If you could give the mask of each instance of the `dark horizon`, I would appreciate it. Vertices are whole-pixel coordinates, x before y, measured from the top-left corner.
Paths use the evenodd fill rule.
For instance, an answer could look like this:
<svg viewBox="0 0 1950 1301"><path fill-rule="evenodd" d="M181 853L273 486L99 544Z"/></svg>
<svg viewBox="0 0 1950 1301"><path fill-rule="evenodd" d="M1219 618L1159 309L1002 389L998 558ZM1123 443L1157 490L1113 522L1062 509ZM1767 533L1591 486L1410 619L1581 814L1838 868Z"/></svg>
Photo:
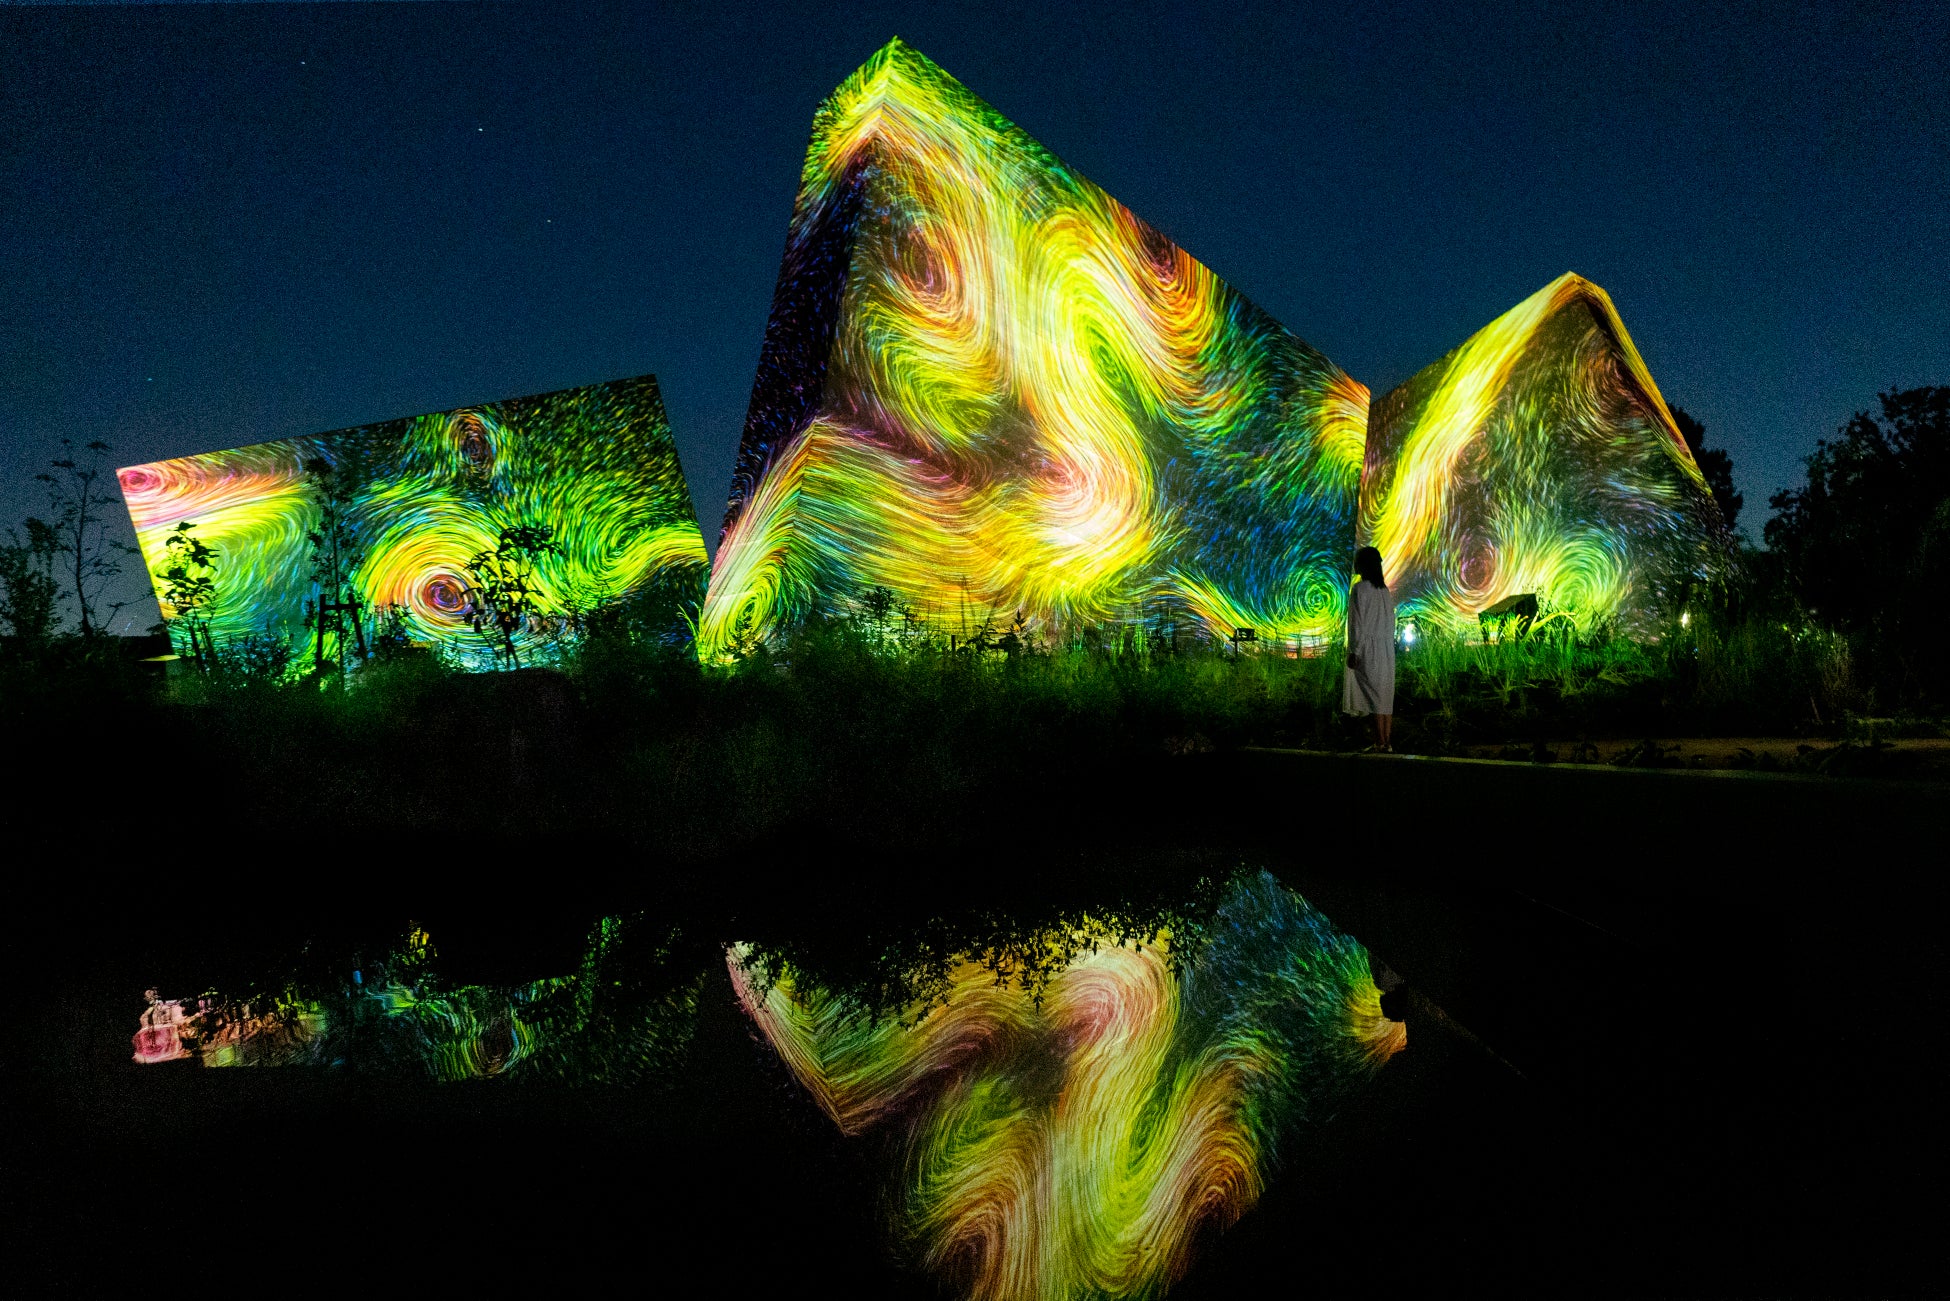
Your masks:
<svg viewBox="0 0 1950 1301"><path fill-rule="evenodd" d="M0 400L4 525L42 508L34 480L63 436L114 443L117 465L201 452L646 373L658 375L701 524L714 545L813 109L849 72L898 34L1381 396L1566 269L1607 288L1668 401L1689 411L1733 458L1745 532L1757 536L1771 492L1800 480L1800 458L1883 390L1950 381L1950 171L1950 15L1916 5L1860 14L1763 9L1650 19L1627 7L1585 6L1574 16L1506 5L1466 18L1339 5L1309 14L1049 13L1020 6L948 16L861 5L837 17L460 4L362 4L7 7L0 23ZM136 631L156 618L145 598L116 627Z"/></svg>

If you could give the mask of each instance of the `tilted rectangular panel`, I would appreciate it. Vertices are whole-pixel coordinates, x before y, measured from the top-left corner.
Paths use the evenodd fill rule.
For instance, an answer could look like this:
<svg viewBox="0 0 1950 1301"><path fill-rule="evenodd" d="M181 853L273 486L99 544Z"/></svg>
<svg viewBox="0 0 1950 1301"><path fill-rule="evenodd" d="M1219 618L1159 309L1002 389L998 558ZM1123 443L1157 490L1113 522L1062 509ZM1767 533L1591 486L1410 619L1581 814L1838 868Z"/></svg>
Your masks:
<svg viewBox="0 0 1950 1301"><path fill-rule="evenodd" d="M353 555L349 584L370 621L394 615L404 634L474 668L493 666L495 643L473 627L477 558L495 549L505 528L547 528L556 551L537 558L532 576L539 610L581 615L629 600L681 631L680 609L701 601L706 555L655 378L646 376L126 468L119 480L167 623L181 620L165 593L172 535L187 521L197 539L215 548L213 595L195 611L218 645L252 634L308 644L307 610L318 594L314 571L322 510L319 470L333 470L351 485L344 512ZM540 626L515 633L516 644L530 648L560 635Z"/></svg>

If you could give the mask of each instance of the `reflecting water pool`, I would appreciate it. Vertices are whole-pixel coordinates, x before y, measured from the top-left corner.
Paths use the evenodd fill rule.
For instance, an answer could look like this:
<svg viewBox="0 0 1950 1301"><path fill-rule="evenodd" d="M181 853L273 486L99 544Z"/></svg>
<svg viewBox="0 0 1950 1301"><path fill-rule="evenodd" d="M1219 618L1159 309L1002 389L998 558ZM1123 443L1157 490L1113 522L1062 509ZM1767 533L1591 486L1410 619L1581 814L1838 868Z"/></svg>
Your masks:
<svg viewBox="0 0 1950 1301"><path fill-rule="evenodd" d="M234 998L215 991L187 999L150 991L131 1045L136 1062L406 1073L439 1082L499 1078L626 1086L658 1106L671 1079L700 1067L691 1050L702 1002L731 993L752 1030L834 1128L881 1171L888 1245L954 1295L982 1298L1157 1296L1192 1265L1195 1246L1250 1211L1272 1178L1306 1179L1306 1170L1280 1167L1281 1150L1298 1131L1323 1124L1406 1043L1404 1025L1385 1016L1366 949L1268 873L1247 872L1214 889L1205 905L1144 926L1119 915L1078 914L1001 943L943 950L932 965L903 959L895 997L872 1000L763 944L733 943L723 949L724 975L686 967L670 937L640 919L606 918L593 928L578 970L512 987L444 984L433 939L416 926L383 957Z"/></svg>
<svg viewBox="0 0 1950 1301"><path fill-rule="evenodd" d="M420 1074L442 1083L502 1076L552 1079L571 1084L653 1084L681 1065L695 1014L702 976L672 979L667 948L626 919L603 918L593 929L577 971L508 988L446 985L440 975L437 951L428 932L413 926L401 943L376 961L345 964L328 979L295 977L245 998L212 991L193 998L168 998L151 989L133 1043L133 1060L145 1066L186 1059L206 1067L299 1066L348 1068L365 1072Z"/></svg>

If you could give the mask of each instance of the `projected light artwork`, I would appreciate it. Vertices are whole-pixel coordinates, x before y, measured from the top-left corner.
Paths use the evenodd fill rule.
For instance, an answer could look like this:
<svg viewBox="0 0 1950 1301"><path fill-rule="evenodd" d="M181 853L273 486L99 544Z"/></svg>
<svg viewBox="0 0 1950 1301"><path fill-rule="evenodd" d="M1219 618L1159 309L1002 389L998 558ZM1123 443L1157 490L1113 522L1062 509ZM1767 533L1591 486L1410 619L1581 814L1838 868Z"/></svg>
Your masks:
<svg viewBox="0 0 1950 1301"><path fill-rule="evenodd" d="M946 1004L879 1018L782 974L768 986L752 973L747 953L733 950L729 965L744 1005L792 1073L845 1134L891 1134L899 1157L894 1203L895 1228L923 1264L981 1299L1155 1295L1186 1269L1199 1230L1228 1226L1256 1202L1285 1128L1328 1120L1339 1101L1405 1045L1405 1027L1383 1017L1364 949L1263 872L1235 884L1197 941L1133 945L1102 934L1034 997L977 961L959 966Z"/></svg>
<svg viewBox="0 0 1950 1301"><path fill-rule="evenodd" d="M684 633L683 611L701 601L706 556L655 380L649 376L122 469L120 483L165 616L183 649L193 627L213 645L261 634L337 657L339 641L391 635L437 648L469 668L524 662L556 645L591 611L628 602L675 637ZM201 568L184 564L183 526L215 555ZM184 570L209 581L203 591L182 581ZM326 643L319 648L320 598L325 602Z"/></svg>
<svg viewBox="0 0 1950 1301"><path fill-rule="evenodd" d="M1058 639L1074 629L1175 617L1222 635L1250 625L1263 637L1327 637L1339 628L1363 446L1367 390L912 49L895 40L843 84L817 112L699 635L707 659L879 587L937 631L971 634L985 623Z"/></svg>
<svg viewBox="0 0 1950 1301"><path fill-rule="evenodd" d="M1508 597L1535 593L1544 607L1583 632L1609 621L1625 634L1648 631L1674 609L1688 587L1710 577L1724 561L1728 541L1712 497L1650 374L1603 289L1567 273L1486 327L1453 352L1373 403L1361 493L1360 542L1382 551L1401 617L1454 632L1474 632L1478 614Z"/></svg>
<svg viewBox="0 0 1950 1301"><path fill-rule="evenodd" d="M133 1060L145 1066L186 1059L207 1067L330 1066L421 1075L444 1082L500 1076L540 1077L571 1083L643 1083L668 1070L684 1051L691 1036L699 981L646 983L630 976L624 922L608 918L597 926L579 971L570 976L548 978L505 989L471 986L444 988L432 969L433 952L425 931L415 930L400 949L368 969L350 968L330 988L294 989L241 1001L210 994L193 999L167 999L150 989L133 1044Z"/></svg>

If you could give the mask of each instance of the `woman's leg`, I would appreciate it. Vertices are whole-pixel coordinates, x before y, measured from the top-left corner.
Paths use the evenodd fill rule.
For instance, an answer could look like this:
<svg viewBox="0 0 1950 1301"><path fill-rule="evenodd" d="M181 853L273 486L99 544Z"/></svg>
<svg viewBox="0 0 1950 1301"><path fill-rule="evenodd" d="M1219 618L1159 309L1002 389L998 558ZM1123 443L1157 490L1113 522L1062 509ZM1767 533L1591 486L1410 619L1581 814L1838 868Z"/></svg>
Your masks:
<svg viewBox="0 0 1950 1301"><path fill-rule="evenodd" d="M1384 728L1385 716L1378 714L1370 714L1371 727L1374 737L1372 749L1377 752L1385 748L1385 732Z"/></svg>
<svg viewBox="0 0 1950 1301"><path fill-rule="evenodd" d="M1376 719L1379 744L1383 750L1391 749L1392 731L1392 714L1377 714Z"/></svg>

